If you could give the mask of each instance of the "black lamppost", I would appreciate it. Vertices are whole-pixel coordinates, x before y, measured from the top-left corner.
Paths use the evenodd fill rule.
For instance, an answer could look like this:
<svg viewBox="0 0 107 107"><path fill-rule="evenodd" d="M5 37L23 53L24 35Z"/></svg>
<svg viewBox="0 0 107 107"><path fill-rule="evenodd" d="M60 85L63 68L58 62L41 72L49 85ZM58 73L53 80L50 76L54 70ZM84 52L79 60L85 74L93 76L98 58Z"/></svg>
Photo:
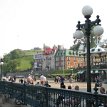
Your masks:
<svg viewBox="0 0 107 107"><path fill-rule="evenodd" d="M91 73L90 58L90 43L91 39L90 38L92 32L95 36L99 36L103 34L103 29L99 23L102 21L100 20L98 15L97 14L97 19L95 21L91 21L90 18L93 12L93 9L89 6L84 6L82 10L82 12L84 16L86 19L84 24L80 24L80 21L78 21L78 23L76 27L77 27L77 29L73 36L75 37L73 38L80 39L84 38L86 41L87 48L86 46L87 50L86 49L87 60L87 75L86 73L87 77L87 92L91 92ZM86 31L84 32L83 34L82 29Z"/></svg>
<svg viewBox="0 0 107 107"><path fill-rule="evenodd" d="M3 68L2 70L3 63L3 59L1 57L0 62L0 69L1 67L0 72L1 70L0 75L0 80L2 80L2 72Z"/></svg>

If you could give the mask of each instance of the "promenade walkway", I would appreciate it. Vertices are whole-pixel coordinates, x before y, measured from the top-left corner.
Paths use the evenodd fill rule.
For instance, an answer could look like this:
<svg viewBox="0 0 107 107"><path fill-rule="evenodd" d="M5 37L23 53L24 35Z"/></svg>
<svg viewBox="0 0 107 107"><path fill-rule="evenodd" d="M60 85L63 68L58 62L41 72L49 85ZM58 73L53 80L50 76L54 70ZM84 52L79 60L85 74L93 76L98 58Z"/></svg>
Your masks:
<svg viewBox="0 0 107 107"><path fill-rule="evenodd" d="M80 90L81 91L85 91L86 93L87 89L87 83L85 82L76 82L74 81L71 83L67 80L66 79L64 84L66 85L66 90L68 86L71 85L73 90L75 86L78 85ZM52 88L60 88L60 83L55 83L53 79L47 79L49 84L50 84ZM95 88L95 83L93 81L91 84L92 90L93 91L94 86ZM39 82L41 81L38 79L34 82L35 85L38 81ZM17 79L16 82L19 82L19 79Z"/></svg>
<svg viewBox="0 0 107 107"><path fill-rule="evenodd" d="M87 83L85 82L75 82L69 83L69 81L65 81L66 90L68 86L71 85L73 90L75 86L78 85L80 89L80 91L87 91ZM50 84L52 88L60 88L60 84L59 83L55 83L53 80L49 80L49 84ZM95 86L95 83L91 83L92 91ZM38 79L37 81L39 81Z"/></svg>

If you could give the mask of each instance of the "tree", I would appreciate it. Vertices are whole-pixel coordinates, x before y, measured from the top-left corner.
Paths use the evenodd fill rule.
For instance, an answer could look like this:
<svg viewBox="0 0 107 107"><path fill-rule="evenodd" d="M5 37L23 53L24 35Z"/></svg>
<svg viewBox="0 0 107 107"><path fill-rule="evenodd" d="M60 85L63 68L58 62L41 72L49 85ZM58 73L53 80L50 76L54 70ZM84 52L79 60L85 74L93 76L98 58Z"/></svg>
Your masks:
<svg viewBox="0 0 107 107"><path fill-rule="evenodd" d="M28 53L28 51L30 52L30 50L29 50L25 51L25 50L16 49L14 50L9 53L5 55L4 56L4 60L3 58L4 62L4 71L5 73L9 72L13 72L26 70L32 68L33 64L33 55L35 54L29 55L25 53Z"/></svg>
<svg viewBox="0 0 107 107"><path fill-rule="evenodd" d="M16 49L10 52L10 53L5 55L4 58L5 61L7 62L11 60L12 60L23 57L25 54L25 52L19 49Z"/></svg>
<svg viewBox="0 0 107 107"><path fill-rule="evenodd" d="M25 54L25 52L19 49L16 49L10 52L10 58L13 59L19 58L24 56Z"/></svg>
<svg viewBox="0 0 107 107"><path fill-rule="evenodd" d="M71 47L69 48L72 50L76 52L77 54L79 49L79 48L81 44L81 42L79 40L76 44L74 43L75 44ZM76 41L75 40L75 42L76 42Z"/></svg>
<svg viewBox="0 0 107 107"><path fill-rule="evenodd" d="M19 64L17 60L13 60L9 61L6 65L5 63L5 72L15 72L17 67Z"/></svg>

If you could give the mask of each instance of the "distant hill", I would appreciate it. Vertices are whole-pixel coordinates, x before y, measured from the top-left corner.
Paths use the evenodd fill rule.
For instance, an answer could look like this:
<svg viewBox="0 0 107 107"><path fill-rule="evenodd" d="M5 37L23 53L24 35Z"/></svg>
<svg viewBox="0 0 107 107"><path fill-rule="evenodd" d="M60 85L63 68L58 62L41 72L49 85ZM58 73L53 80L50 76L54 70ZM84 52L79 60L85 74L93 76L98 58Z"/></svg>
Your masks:
<svg viewBox="0 0 107 107"><path fill-rule="evenodd" d="M25 56L28 55L34 55L39 52L42 52L42 50L37 50L31 49L33 50L24 50L25 54Z"/></svg>
<svg viewBox="0 0 107 107"><path fill-rule="evenodd" d="M29 70L27 69L32 69L34 61L34 56L37 52L41 52L43 50L33 50L35 49L28 50L24 50L16 49L12 51L11 52L4 56L4 72L14 72L18 71L17 72L22 71Z"/></svg>
<svg viewBox="0 0 107 107"><path fill-rule="evenodd" d="M35 54L38 52L41 52L43 50L35 50L31 49L33 50L24 50L25 55L21 58L17 59L17 60L20 64L21 65L17 66L17 70L20 71L27 70L28 69L32 69L33 65L34 59L33 59Z"/></svg>

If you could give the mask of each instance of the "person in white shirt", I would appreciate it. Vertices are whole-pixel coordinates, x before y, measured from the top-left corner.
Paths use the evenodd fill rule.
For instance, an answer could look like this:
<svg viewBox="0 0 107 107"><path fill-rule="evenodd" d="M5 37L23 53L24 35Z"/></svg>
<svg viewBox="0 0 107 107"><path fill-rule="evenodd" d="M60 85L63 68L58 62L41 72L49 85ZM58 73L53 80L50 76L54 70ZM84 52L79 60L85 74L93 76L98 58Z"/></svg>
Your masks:
<svg viewBox="0 0 107 107"><path fill-rule="evenodd" d="M46 81L46 77L45 76L41 74L40 78L40 82L43 86L44 85Z"/></svg>

